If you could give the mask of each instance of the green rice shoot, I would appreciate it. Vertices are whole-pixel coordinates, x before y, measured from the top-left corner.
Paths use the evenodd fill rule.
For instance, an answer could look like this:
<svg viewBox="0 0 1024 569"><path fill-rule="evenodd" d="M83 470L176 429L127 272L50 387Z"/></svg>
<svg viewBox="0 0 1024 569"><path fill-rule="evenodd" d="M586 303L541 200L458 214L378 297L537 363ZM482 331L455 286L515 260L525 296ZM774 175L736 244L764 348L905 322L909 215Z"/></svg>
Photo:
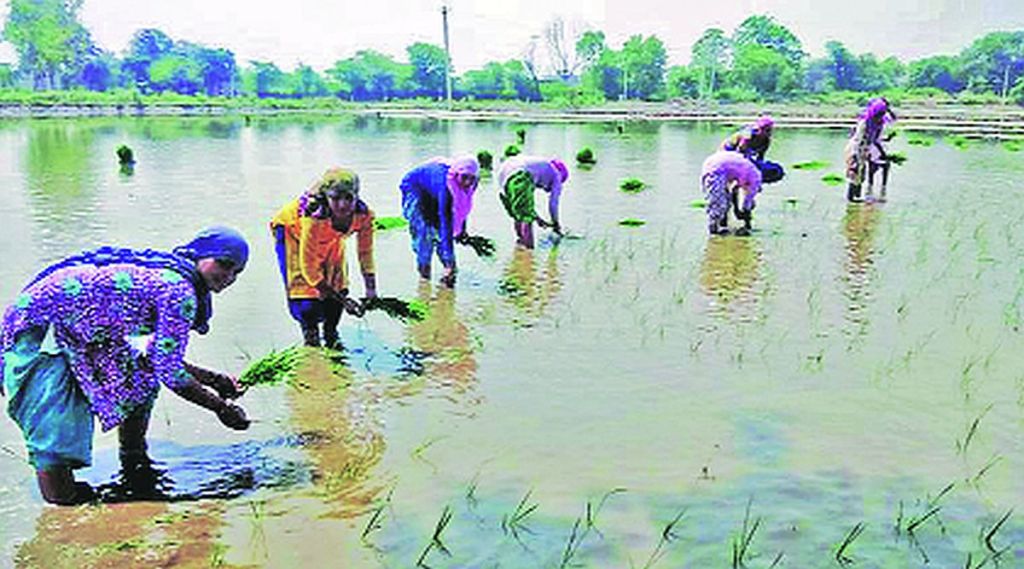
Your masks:
<svg viewBox="0 0 1024 569"><path fill-rule="evenodd" d="M802 170L820 170L825 168L829 166L829 162L816 160L811 161L807 161L794 164L792 166L793 169Z"/></svg>
<svg viewBox="0 0 1024 569"><path fill-rule="evenodd" d="M634 177L624 179L620 183L620 190L626 193L630 193L634 194L642 191L646 188L646 184L641 180Z"/></svg>
<svg viewBox="0 0 1024 569"><path fill-rule="evenodd" d="M646 221L640 219L632 218L624 218L617 223L621 226L628 227L639 227L645 225Z"/></svg>
<svg viewBox="0 0 1024 569"><path fill-rule="evenodd" d="M262 358L251 363L239 378L239 383L246 388L257 385L274 385L284 382L292 385L295 372L301 362L303 355L301 347L293 346L279 351L273 350Z"/></svg>
<svg viewBox="0 0 1024 569"><path fill-rule="evenodd" d="M835 173L831 173L824 175L821 179L825 184L829 185L834 186L842 184L845 179L842 175Z"/></svg>
<svg viewBox="0 0 1024 569"><path fill-rule="evenodd" d="M374 220L374 229L380 231L385 231L400 228L408 227L408 221L402 217L396 216L385 216L383 217L376 217Z"/></svg>

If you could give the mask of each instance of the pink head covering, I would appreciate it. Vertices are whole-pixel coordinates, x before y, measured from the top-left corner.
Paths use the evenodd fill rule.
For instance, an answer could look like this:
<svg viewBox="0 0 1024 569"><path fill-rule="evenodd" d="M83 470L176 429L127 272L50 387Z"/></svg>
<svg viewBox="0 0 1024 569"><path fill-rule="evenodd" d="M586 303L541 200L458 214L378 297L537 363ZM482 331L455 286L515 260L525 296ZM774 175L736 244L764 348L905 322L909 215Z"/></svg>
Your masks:
<svg viewBox="0 0 1024 569"><path fill-rule="evenodd" d="M892 114L889 108L888 102L884 97L872 98L865 108L857 118L870 120L881 117L885 123L893 120Z"/></svg>
<svg viewBox="0 0 1024 569"><path fill-rule="evenodd" d="M558 172L561 182L565 183L568 178L569 174L566 164L561 160L557 158L550 159L551 166Z"/></svg>
<svg viewBox="0 0 1024 569"><path fill-rule="evenodd" d="M447 180L447 186L452 197L453 211L453 233L457 236L462 232L463 226L473 206L473 196L479 180L479 164L476 158L470 154L450 159Z"/></svg>
<svg viewBox="0 0 1024 569"><path fill-rule="evenodd" d="M762 115L754 123L756 128L759 129L771 128L774 126L774 122L773 118L769 115Z"/></svg>

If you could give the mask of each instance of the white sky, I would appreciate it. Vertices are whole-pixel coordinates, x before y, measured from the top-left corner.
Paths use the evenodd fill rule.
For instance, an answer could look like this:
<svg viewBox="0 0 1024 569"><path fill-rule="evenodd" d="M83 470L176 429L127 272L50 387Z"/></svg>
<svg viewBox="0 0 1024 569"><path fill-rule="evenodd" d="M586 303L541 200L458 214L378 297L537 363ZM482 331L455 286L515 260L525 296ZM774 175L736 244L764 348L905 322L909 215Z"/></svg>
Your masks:
<svg viewBox="0 0 1024 569"><path fill-rule="evenodd" d="M617 48L632 34L656 35L666 44L670 64L687 64L692 44L707 27L719 27L729 33L751 13L767 13L788 27L803 42L804 50L819 57L827 40L838 39L856 54L869 51L881 56L895 55L904 61L923 56L958 52L975 38L993 30L1024 30L1024 0L450 0L450 33L453 62L458 73L492 62L517 58L552 17L579 18L605 33L611 46ZM406 61L405 47L419 40L443 46L440 0L246 0L85 0L80 17L98 45L121 55L136 29L157 27L174 38L232 50L241 66L253 59L273 61L284 69L291 69L300 61L321 70L363 48L376 49ZM0 61L14 62L16 58L11 45L0 41ZM4 2L0 15L5 20L10 3Z"/></svg>

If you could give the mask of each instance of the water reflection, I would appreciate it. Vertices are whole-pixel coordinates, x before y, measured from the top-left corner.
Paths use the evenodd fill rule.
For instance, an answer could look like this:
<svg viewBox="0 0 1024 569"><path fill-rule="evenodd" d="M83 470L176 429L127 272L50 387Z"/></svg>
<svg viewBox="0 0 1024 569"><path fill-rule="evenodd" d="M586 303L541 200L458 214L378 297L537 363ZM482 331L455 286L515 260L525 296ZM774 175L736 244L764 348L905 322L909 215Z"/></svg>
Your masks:
<svg viewBox="0 0 1024 569"><path fill-rule="evenodd" d="M719 236L707 239L700 271L700 285L710 301L709 311L713 316L726 317L731 313L737 315L740 320L748 321L755 318L759 302L764 293L761 283L761 273L762 255L758 240L751 238Z"/></svg>
<svg viewBox="0 0 1024 569"><path fill-rule="evenodd" d="M845 332L854 339L863 337L866 333L869 324L867 312L872 296L871 281L873 268L874 242L881 213L880 209L871 204L849 204L843 219L842 231L845 238L845 252L843 280L844 284L843 293L846 300L845 318L850 327Z"/></svg>
<svg viewBox="0 0 1024 569"><path fill-rule="evenodd" d="M503 272L503 276L498 285L498 292L518 313L512 317L513 326L522 327L530 327L544 312L561 288L561 284L557 256L558 248L550 248L547 253L537 253L545 256L541 273L537 275L537 270L534 250L515 246L511 257Z"/></svg>
<svg viewBox="0 0 1024 569"><path fill-rule="evenodd" d="M290 425L307 439L303 448L313 466L313 484L317 495L329 506L329 517L351 518L363 514L384 488L384 483L372 476L374 468L380 461L385 449L385 442L378 425L369 408L353 388L354 378L352 371L338 359L331 359L325 350L309 349L296 376L299 380L296 387L286 389L287 403L291 413Z"/></svg>
<svg viewBox="0 0 1024 569"><path fill-rule="evenodd" d="M45 509L37 520L34 538L19 547L14 557L16 566L59 568L100 567L161 567L170 565L195 567L218 566L222 561L224 547L216 542L222 526L222 505L210 502L177 506L159 502L139 502L128 504Z"/></svg>
<svg viewBox="0 0 1024 569"><path fill-rule="evenodd" d="M432 297L432 283L421 282L418 289L418 298L429 305L429 312L425 319L410 326L408 331L410 343L416 351L432 354L424 360L423 377L428 384L452 389L455 394L448 397L457 402L474 389L476 382L477 363L474 354L474 346L469 328L462 322L457 314L454 289L440 286Z"/></svg>

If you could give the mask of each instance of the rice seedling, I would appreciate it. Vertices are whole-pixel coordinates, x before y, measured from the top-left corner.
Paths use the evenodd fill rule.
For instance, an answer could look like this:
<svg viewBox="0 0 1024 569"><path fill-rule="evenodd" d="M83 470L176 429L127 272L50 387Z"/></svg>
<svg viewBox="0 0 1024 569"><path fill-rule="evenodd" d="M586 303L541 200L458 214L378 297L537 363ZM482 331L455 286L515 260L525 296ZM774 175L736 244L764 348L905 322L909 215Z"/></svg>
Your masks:
<svg viewBox="0 0 1024 569"><path fill-rule="evenodd" d="M907 156L900 152L889 152L886 156L887 161L898 166L904 164L907 160Z"/></svg>
<svg viewBox="0 0 1024 569"><path fill-rule="evenodd" d="M465 245L471 248L479 257L486 258L493 257L495 252L496 246L493 240L483 236L476 235L460 237L455 241L460 244Z"/></svg>
<svg viewBox="0 0 1024 569"><path fill-rule="evenodd" d="M538 503L529 504L529 500L532 494L532 488L525 494L511 513L503 516L501 523L501 528L505 534L511 534L516 540L521 542L518 532L533 533L525 524L527 518L539 507Z"/></svg>
<svg viewBox="0 0 1024 569"><path fill-rule="evenodd" d="M984 476L995 466L1002 460L1002 456L997 454L990 459L975 475L970 481L972 485L977 486L979 483L981 478Z"/></svg>
<svg viewBox="0 0 1024 569"><path fill-rule="evenodd" d="M679 538L675 531L676 525L680 522L686 511L686 508L682 508L679 512L670 522L668 522L662 530L659 541L651 555L643 567L643 569L649 569L655 565L664 555L668 550L664 547Z"/></svg>
<svg viewBox="0 0 1024 569"><path fill-rule="evenodd" d="M361 534L360 539L363 543L368 543L367 538L371 533L382 528L382 524L384 517L384 512L386 508L390 506L394 490L394 486L392 486L384 500L379 503L374 509L369 521Z"/></svg>
<svg viewBox="0 0 1024 569"><path fill-rule="evenodd" d="M520 154L521 152L520 146L515 144L510 144L505 147L503 155L504 154L505 159L506 158L512 157Z"/></svg>
<svg viewBox="0 0 1024 569"><path fill-rule="evenodd" d="M707 199L695 199L690 202L689 207L696 209L702 209L707 207Z"/></svg>
<svg viewBox="0 0 1024 569"><path fill-rule="evenodd" d="M492 170L493 166L493 155L487 150L484 149L477 152L476 156L478 162L481 169L487 171Z"/></svg>
<svg viewBox="0 0 1024 569"><path fill-rule="evenodd" d="M612 489L604 494L595 508L589 499L586 503L584 514L576 518L563 552L559 567L563 569L568 566L584 540L591 530L604 537L596 525L597 517L607 500L613 495L627 491L622 487Z"/></svg>
<svg viewBox="0 0 1024 569"><path fill-rule="evenodd" d="M372 297L364 300L362 304L363 310L367 312L374 311L382 311L392 318L397 318L403 321L421 321L425 319L429 312L429 305L419 299L405 300L393 297Z"/></svg>
<svg viewBox="0 0 1024 569"><path fill-rule="evenodd" d="M521 127L516 129L515 133L516 133L517 140L520 145L524 145L526 140L526 129Z"/></svg>
<svg viewBox="0 0 1024 569"><path fill-rule="evenodd" d="M927 147L932 146L933 142L931 138L923 136L919 134L911 133L907 138L907 142L909 145Z"/></svg>
<svg viewBox="0 0 1024 569"><path fill-rule="evenodd" d="M249 387L257 385L272 385L284 382L294 385L294 374L303 357L302 348L293 346L280 351L272 350L269 354L250 364L239 378L239 384L245 387Z"/></svg>
<svg viewBox="0 0 1024 569"><path fill-rule="evenodd" d="M632 218L624 218L619 221L618 224L625 227L639 227L645 225L646 221L640 219Z"/></svg>
<svg viewBox="0 0 1024 569"><path fill-rule="evenodd" d="M750 546L762 521L760 515L751 523L750 518L750 514L753 498L752 496L748 501L745 512L742 528L740 534L734 536L731 544L732 554L732 569L739 569L746 566L745 560L749 553Z"/></svg>
<svg viewBox="0 0 1024 569"><path fill-rule="evenodd" d="M992 408L994 404L990 404L972 421L963 440L957 439L956 444L957 454L965 455L969 446L977 432L980 422ZM965 373L967 373L968 368L965 368Z"/></svg>
<svg viewBox="0 0 1024 569"><path fill-rule="evenodd" d="M830 163L825 161L815 160L810 161L806 161L793 164L791 168L798 170L819 170L828 167Z"/></svg>
<svg viewBox="0 0 1024 569"><path fill-rule="evenodd" d="M825 175L820 179L826 184L832 186L836 186L841 184L845 181L845 177L839 174L834 173L830 173Z"/></svg>
<svg viewBox="0 0 1024 569"><path fill-rule="evenodd" d="M953 146L959 149L964 150L969 146L969 140L965 136L961 135L950 135L945 138L946 141Z"/></svg>
<svg viewBox="0 0 1024 569"><path fill-rule="evenodd" d="M465 493L465 499L470 508L473 509L477 506L478 502L476 495L479 483L480 472L478 470L470 481Z"/></svg>
<svg viewBox="0 0 1024 569"><path fill-rule="evenodd" d="M577 152L576 157L577 162L581 165L592 165L596 164L596 157L593 151L590 147L585 147Z"/></svg>
<svg viewBox="0 0 1024 569"><path fill-rule="evenodd" d="M446 557L451 557L451 552L445 545L441 538L442 534L451 520L452 512L451 507L446 504L436 525L432 536L429 542L417 560L416 567L430 568L425 563L427 557L432 550L436 549L442 552Z"/></svg>
<svg viewBox="0 0 1024 569"><path fill-rule="evenodd" d="M403 228L408 226L408 222L404 217L396 216L383 216L374 218L374 229L378 231L386 231L399 228Z"/></svg>
<svg viewBox="0 0 1024 569"><path fill-rule="evenodd" d="M837 549L834 557L840 565L845 566L854 563L854 559L845 554L846 551L861 534L866 526L862 520L856 524L847 534Z"/></svg>
<svg viewBox="0 0 1024 569"><path fill-rule="evenodd" d="M632 194L639 193L646 189L646 184L638 178L634 177L632 177L621 180L619 186L621 191Z"/></svg>
<svg viewBox="0 0 1024 569"><path fill-rule="evenodd" d="M1011 139L1003 141L1002 145L1005 150L1012 152L1018 152L1024 149L1024 139Z"/></svg>
<svg viewBox="0 0 1024 569"><path fill-rule="evenodd" d="M1012 547L1012 544L1000 549L995 547L992 542L995 535L1012 514L1014 509L1010 508L989 530L989 531L985 533L984 542L987 549L992 555L993 560L997 560L1000 556Z"/></svg>

